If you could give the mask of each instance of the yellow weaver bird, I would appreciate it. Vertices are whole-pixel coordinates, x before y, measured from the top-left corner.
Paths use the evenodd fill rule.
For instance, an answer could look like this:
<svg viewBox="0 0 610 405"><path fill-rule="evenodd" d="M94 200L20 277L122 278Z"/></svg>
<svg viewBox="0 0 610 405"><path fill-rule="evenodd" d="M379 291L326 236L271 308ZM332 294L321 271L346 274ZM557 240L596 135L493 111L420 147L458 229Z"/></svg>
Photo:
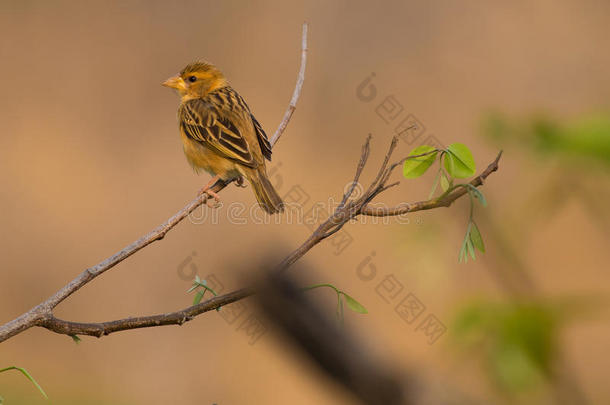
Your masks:
<svg viewBox="0 0 610 405"><path fill-rule="evenodd" d="M197 173L202 169L211 174L213 178L199 193L206 193L219 202L219 196L210 189L217 180L229 181L236 180L238 185L242 185L245 177L251 184L258 203L267 213L271 214L283 211L283 202L273 187L266 174L265 159L271 160L271 146L265 132L241 96L231 87L221 71L208 62L196 62L188 65L177 75L166 80L163 85L177 90L181 98L178 114L179 126L185 154L187 159Z"/></svg>

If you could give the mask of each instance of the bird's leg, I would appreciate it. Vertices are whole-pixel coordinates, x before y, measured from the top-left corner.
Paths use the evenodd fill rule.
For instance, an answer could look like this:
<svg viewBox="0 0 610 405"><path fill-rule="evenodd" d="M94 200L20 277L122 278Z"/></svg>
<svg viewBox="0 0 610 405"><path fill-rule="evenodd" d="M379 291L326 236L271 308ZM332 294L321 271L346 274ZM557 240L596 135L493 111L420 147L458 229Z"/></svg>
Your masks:
<svg viewBox="0 0 610 405"><path fill-rule="evenodd" d="M244 180L244 178L243 176L239 176L235 181L236 185L239 187L246 188L247 186L247 185Z"/></svg>
<svg viewBox="0 0 610 405"><path fill-rule="evenodd" d="M206 194L214 199L216 203L211 207L214 208L218 207L220 202L220 198L217 193L210 189L219 179L220 181L220 176L216 174L198 193L198 195Z"/></svg>

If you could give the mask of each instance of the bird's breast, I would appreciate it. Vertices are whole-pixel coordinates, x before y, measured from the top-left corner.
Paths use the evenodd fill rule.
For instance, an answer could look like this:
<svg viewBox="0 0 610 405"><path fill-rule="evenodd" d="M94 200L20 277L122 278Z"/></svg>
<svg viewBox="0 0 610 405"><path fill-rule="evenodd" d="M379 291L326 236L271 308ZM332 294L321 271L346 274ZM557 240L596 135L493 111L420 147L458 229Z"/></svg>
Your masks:
<svg viewBox="0 0 610 405"><path fill-rule="evenodd" d="M217 152L209 148L203 144L190 138L181 130L181 136L184 152L187 159L190 164L197 173L203 170L214 176L218 175L224 180L229 180L239 177L241 174L236 164L231 160L219 156Z"/></svg>

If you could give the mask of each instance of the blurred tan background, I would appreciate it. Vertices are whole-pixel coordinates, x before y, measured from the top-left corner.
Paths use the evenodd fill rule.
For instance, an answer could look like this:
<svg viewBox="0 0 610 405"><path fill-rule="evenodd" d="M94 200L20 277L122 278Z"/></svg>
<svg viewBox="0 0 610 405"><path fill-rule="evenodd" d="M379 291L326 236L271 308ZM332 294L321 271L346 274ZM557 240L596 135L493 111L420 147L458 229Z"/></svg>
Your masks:
<svg viewBox="0 0 610 405"><path fill-rule="evenodd" d="M549 162L534 163L517 145L493 145L480 136L481 118L492 109L519 117L538 110L566 120L609 108L610 6L604 1L420 2L309 1L305 2L120 1L102 2L1 0L0 7L0 208L2 269L0 275L0 322L5 323L40 302L81 272L152 229L189 202L209 177L194 175L182 154L175 115L179 98L159 83L198 57L217 64L248 103L269 134L273 134L291 97L299 64L301 23L310 22L309 60L304 88L294 118L276 148L270 165L281 196L298 184L315 202L338 196L353 174L365 135L373 133L372 153L366 179L370 179L391 138L394 126L383 122L374 109L391 94L443 144L461 141L471 147L480 170L496 156L498 146L506 148L499 170L483 187L489 203L479 224L485 238L491 231L484 216L494 216L497 229L510 235L541 294L548 298L590 295L606 297L610 290L608 233L585 204L570 199L525 237L513 230L532 216L529 197L549 180ZM99 339L85 337L78 346L70 338L34 328L0 345L0 367L15 365L27 368L57 404L334 404L351 403L351 398L334 385L320 378L312 365L290 351L271 329L251 346L247 336L214 312L181 326L123 332ZM457 258L469 212L465 198L452 208L412 214L409 224L351 224L345 229L354 240L339 256L328 243L317 247L303 259L319 270L313 279L342 287L367 307L369 315L346 313L346 326L356 329L377 353L447 391L489 404L513 401L497 393L471 355L457 355L450 341L451 321L460 304L476 297L501 298L507 294L489 269L509 269L492 237L486 239L488 252L477 261L458 265ZM69 320L88 322L172 311L191 304L190 279L180 275L180 264L190 258L202 278L214 273L228 289L238 288L233 258L254 259L280 239L289 248L298 246L310 233L303 224L235 225L220 211L218 224L181 223L166 237L91 283L57 308L56 315ZM609 403L608 313L604 308L562 330L560 344L575 380L592 403ZM390 273L405 286L401 297L412 291L435 317L449 328L432 346L414 324L406 324L376 292L376 286ZM0 393L9 405L45 403L28 381L17 374L0 373ZM407 180L382 198L389 203L426 199L433 177L431 172L419 180ZM374 71L378 96L369 104L356 97L356 87ZM250 190L230 187L222 193L224 201L254 202ZM357 267L371 255L378 276L370 283L358 278ZM329 313L335 311L330 291L314 292L328 300ZM406 155L414 145L401 144L399 152ZM608 177L601 176L599 186L608 188Z"/></svg>

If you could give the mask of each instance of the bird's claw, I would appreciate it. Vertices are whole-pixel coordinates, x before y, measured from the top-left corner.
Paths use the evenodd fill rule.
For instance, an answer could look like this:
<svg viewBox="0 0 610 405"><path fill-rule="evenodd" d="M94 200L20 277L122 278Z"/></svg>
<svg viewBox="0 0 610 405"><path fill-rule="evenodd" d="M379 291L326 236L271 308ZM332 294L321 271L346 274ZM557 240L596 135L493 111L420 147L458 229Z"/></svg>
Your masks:
<svg viewBox="0 0 610 405"><path fill-rule="evenodd" d="M209 188L204 188L199 191L198 195L201 195L206 194L208 197L205 203L207 207L212 208L218 208L222 206L221 200L217 193L216 193ZM214 201L212 205L209 204L210 200L211 197Z"/></svg>
<svg viewBox="0 0 610 405"><path fill-rule="evenodd" d="M213 209L220 208L222 205L222 203L214 198L213 203L210 204L210 200L208 199L206 202L206 206Z"/></svg>
<svg viewBox="0 0 610 405"><path fill-rule="evenodd" d="M235 180L235 182L238 187L245 188L247 187L247 185L244 180L244 178L242 175Z"/></svg>

